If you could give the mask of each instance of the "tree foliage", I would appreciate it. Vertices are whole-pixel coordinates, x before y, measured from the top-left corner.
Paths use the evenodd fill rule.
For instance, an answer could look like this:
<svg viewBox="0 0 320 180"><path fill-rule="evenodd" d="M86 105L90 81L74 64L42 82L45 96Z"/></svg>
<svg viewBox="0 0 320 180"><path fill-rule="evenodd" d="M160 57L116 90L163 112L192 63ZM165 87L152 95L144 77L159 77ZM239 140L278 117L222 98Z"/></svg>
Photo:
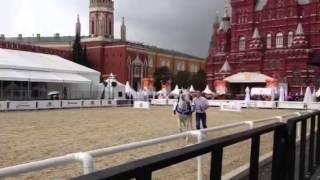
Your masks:
<svg viewBox="0 0 320 180"><path fill-rule="evenodd" d="M161 88L162 83L165 83L171 80L172 80L172 75L169 68L165 66L162 67L158 68L157 68L154 73L153 75L154 81L154 86L157 91L162 89Z"/></svg>
<svg viewBox="0 0 320 180"><path fill-rule="evenodd" d="M174 83L180 87L178 88L188 89L190 87L191 83L191 73L187 71L179 71L176 75L174 79Z"/></svg>
<svg viewBox="0 0 320 180"><path fill-rule="evenodd" d="M206 87L207 84L206 73L205 71L201 69L197 73L192 76L191 83L194 87L196 90L203 91Z"/></svg>
<svg viewBox="0 0 320 180"><path fill-rule="evenodd" d="M91 68L91 64L89 63L87 54L87 50L86 45L83 49L81 43L81 39L80 35L77 34L74 41L73 48L73 61L78 64Z"/></svg>

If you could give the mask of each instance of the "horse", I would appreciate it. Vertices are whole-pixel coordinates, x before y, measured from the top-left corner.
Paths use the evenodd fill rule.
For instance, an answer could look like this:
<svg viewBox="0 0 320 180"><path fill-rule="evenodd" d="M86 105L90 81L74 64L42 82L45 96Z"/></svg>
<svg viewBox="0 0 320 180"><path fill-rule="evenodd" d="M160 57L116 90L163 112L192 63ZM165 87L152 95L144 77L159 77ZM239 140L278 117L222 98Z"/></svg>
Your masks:
<svg viewBox="0 0 320 180"><path fill-rule="evenodd" d="M178 100L178 101L174 106L173 108L174 114L178 114L178 125L180 132L189 131L193 130L192 121L192 112L193 114L192 102L191 102L189 94L185 93L185 94L180 93Z"/></svg>

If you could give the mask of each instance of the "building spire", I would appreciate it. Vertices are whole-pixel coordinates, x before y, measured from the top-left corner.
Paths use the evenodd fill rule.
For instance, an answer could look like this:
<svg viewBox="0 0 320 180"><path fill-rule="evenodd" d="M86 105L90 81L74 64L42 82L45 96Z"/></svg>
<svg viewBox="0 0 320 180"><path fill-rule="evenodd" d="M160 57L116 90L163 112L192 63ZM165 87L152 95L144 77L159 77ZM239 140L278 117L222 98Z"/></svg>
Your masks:
<svg viewBox="0 0 320 180"><path fill-rule="evenodd" d="M122 17L121 33L121 39L122 41L126 41L126 28L125 21L125 17Z"/></svg>
<svg viewBox="0 0 320 180"><path fill-rule="evenodd" d="M292 46L296 48L302 48L307 46L308 45L308 41L305 35L302 24L301 23L300 21L297 27L293 41L293 45Z"/></svg>
<svg viewBox="0 0 320 180"><path fill-rule="evenodd" d="M81 34L81 28L80 17L78 13L77 17L76 30L76 36L79 36L80 38Z"/></svg>

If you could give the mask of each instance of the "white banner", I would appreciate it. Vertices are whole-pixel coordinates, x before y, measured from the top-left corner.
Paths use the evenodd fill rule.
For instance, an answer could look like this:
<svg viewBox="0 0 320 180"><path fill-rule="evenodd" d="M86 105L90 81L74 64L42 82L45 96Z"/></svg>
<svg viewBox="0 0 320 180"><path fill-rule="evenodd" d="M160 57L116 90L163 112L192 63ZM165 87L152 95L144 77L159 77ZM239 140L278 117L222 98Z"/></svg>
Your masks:
<svg viewBox="0 0 320 180"><path fill-rule="evenodd" d="M0 111L8 110L7 109L7 101L0 101Z"/></svg>
<svg viewBox="0 0 320 180"><path fill-rule="evenodd" d="M134 104L134 108L137 109L150 109L150 103L149 102L141 101L135 101Z"/></svg>
<svg viewBox="0 0 320 180"><path fill-rule="evenodd" d="M168 99L168 103L169 105L173 105L177 103L177 99Z"/></svg>
<svg viewBox="0 0 320 180"><path fill-rule="evenodd" d="M220 107L222 103L222 102L214 100L208 100L208 105L211 106L216 107Z"/></svg>
<svg viewBox="0 0 320 180"><path fill-rule="evenodd" d="M62 101L62 108L78 108L82 107L82 100L66 100Z"/></svg>
<svg viewBox="0 0 320 180"><path fill-rule="evenodd" d="M257 107L260 108L276 108L276 103L273 101L256 101Z"/></svg>
<svg viewBox="0 0 320 180"><path fill-rule="evenodd" d="M101 100L84 100L83 103L83 107L100 107L101 105Z"/></svg>
<svg viewBox="0 0 320 180"><path fill-rule="evenodd" d="M320 103L309 103L308 105L308 109L315 110L320 110Z"/></svg>
<svg viewBox="0 0 320 180"><path fill-rule="evenodd" d="M36 108L41 109L57 109L61 108L61 101L38 101L38 107Z"/></svg>
<svg viewBox="0 0 320 180"><path fill-rule="evenodd" d="M232 102L228 103L222 103L220 107L220 110L223 111L237 112L241 112L242 110L241 104L236 102Z"/></svg>
<svg viewBox="0 0 320 180"><path fill-rule="evenodd" d="M11 101L9 102L9 106L8 110L35 110L36 108L36 101Z"/></svg>
<svg viewBox="0 0 320 180"><path fill-rule="evenodd" d="M167 99L152 99L151 104L154 105L167 105Z"/></svg>
<svg viewBox="0 0 320 180"><path fill-rule="evenodd" d="M279 102L278 107L278 108L283 109L305 109L305 106L303 102Z"/></svg>
<svg viewBox="0 0 320 180"><path fill-rule="evenodd" d="M102 100L101 102L101 106L106 106L104 107L109 106L117 106L117 100Z"/></svg>

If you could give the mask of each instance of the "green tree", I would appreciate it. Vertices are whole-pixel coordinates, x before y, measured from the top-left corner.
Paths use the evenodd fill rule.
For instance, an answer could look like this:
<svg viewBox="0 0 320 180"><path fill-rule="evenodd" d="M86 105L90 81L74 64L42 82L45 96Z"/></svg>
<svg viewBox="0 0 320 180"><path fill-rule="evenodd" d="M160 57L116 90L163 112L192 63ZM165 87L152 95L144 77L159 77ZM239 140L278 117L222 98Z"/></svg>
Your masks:
<svg viewBox="0 0 320 180"><path fill-rule="evenodd" d="M186 89L190 87L191 83L191 76L190 72L186 71L179 71L176 75L174 79L174 83L180 87L178 88L182 88Z"/></svg>
<svg viewBox="0 0 320 180"><path fill-rule="evenodd" d="M195 89L201 91L202 91L206 88L207 82L206 77L206 73L205 71L201 69L202 70L200 70L195 74L192 76L192 78L191 82Z"/></svg>
<svg viewBox="0 0 320 180"><path fill-rule="evenodd" d="M91 64L89 63L87 54L87 50L86 45L83 49L81 43L81 38L79 34L77 34L74 41L73 48L73 61L78 64L91 68Z"/></svg>
<svg viewBox="0 0 320 180"><path fill-rule="evenodd" d="M168 82L168 81L172 80L172 75L169 68L165 66L159 68L157 68L154 73L153 75L154 81L154 86L157 91L161 90L161 87L162 83Z"/></svg>

